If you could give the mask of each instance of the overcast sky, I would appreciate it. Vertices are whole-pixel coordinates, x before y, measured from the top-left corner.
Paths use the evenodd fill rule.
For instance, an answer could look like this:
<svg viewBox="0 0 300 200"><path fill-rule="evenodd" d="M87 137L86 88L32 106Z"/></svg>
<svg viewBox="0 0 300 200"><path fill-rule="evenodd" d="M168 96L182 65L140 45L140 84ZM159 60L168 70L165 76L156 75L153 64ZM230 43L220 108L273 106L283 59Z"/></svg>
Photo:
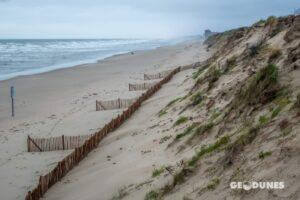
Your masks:
<svg viewBox="0 0 300 200"><path fill-rule="evenodd" d="M295 8L300 7L300 0L0 0L0 38L165 38L189 35L202 34L204 30L208 28L214 31L221 31L241 26L249 25L262 18L272 15L278 16L283 15L292 14Z"/></svg>

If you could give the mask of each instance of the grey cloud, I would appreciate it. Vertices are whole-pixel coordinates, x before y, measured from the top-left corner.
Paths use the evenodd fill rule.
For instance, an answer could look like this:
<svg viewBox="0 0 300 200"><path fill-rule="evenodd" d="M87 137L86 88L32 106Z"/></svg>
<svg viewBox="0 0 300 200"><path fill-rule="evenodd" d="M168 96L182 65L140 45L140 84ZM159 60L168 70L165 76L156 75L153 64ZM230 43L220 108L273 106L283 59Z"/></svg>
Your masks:
<svg viewBox="0 0 300 200"><path fill-rule="evenodd" d="M1 15L0 22L0 33L3 35L12 35L16 34L31 35L41 35L41 37L45 37L53 35L93 35L97 37L169 37L198 34L207 28L218 31L221 31L239 26L248 25L261 18L265 18L270 15L286 15L294 12L299 0L253 0L249 1L245 0L232 0L228 1L212 0L190 0L186 1L180 0L113 0L109 1L105 0L39 0L14 0L0 5L0 11ZM5 2L9 0L0 0L0 2Z"/></svg>

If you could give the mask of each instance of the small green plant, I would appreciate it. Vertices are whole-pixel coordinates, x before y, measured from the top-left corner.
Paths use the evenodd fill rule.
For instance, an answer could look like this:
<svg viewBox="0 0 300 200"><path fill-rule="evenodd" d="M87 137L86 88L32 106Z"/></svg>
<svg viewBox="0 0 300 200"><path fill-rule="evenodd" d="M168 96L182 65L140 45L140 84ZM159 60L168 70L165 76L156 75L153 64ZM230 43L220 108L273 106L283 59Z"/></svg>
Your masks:
<svg viewBox="0 0 300 200"><path fill-rule="evenodd" d="M153 178L158 176L165 171L165 167L163 166L157 169L154 169L152 173L152 176Z"/></svg>
<svg viewBox="0 0 300 200"><path fill-rule="evenodd" d="M272 26L276 24L277 22L277 18L274 16L269 16L266 21L266 25L271 25Z"/></svg>
<svg viewBox="0 0 300 200"><path fill-rule="evenodd" d="M224 73L226 73L230 70L234 68L236 66L236 62L237 58L236 56L233 56L229 58L226 62L226 67L225 65Z"/></svg>
<svg viewBox="0 0 300 200"><path fill-rule="evenodd" d="M169 136L165 136L160 139L159 143L161 144L165 142L171 138L172 137L170 134Z"/></svg>
<svg viewBox="0 0 300 200"><path fill-rule="evenodd" d="M118 194L112 197L111 200L120 200L124 198L128 195L128 191L127 193L126 188L127 187L122 188L118 190Z"/></svg>
<svg viewBox="0 0 300 200"><path fill-rule="evenodd" d="M183 137L191 133L195 127L197 125L193 124L192 125L186 128L183 133L177 134L176 136L176 140L178 140Z"/></svg>
<svg viewBox="0 0 300 200"><path fill-rule="evenodd" d="M180 103L181 102L186 99L186 98L190 96L190 94L188 94L184 96L180 99Z"/></svg>
<svg viewBox="0 0 300 200"><path fill-rule="evenodd" d="M166 107L169 107L181 99L181 97L179 97L169 102Z"/></svg>
<svg viewBox="0 0 300 200"><path fill-rule="evenodd" d="M212 121L219 117L222 113L216 109L215 109L212 114L210 120L211 121Z"/></svg>
<svg viewBox="0 0 300 200"><path fill-rule="evenodd" d="M193 79L197 79L199 76L200 75L204 72L203 71L208 67L206 66L199 68L196 73L195 71L192 76Z"/></svg>
<svg viewBox="0 0 300 200"><path fill-rule="evenodd" d="M274 118L281 112L282 108L283 107L279 106L273 110L271 116L272 120Z"/></svg>
<svg viewBox="0 0 300 200"><path fill-rule="evenodd" d="M215 124L213 122L209 122L209 123L201 125L197 128L196 129L193 134L186 142L188 144L190 144L194 139L194 138L203 136L204 134L204 133L208 132L213 128Z"/></svg>
<svg viewBox="0 0 300 200"><path fill-rule="evenodd" d="M260 152L258 157L261 159L265 159L264 158L271 155L273 153L269 151L265 152L262 151Z"/></svg>
<svg viewBox="0 0 300 200"><path fill-rule="evenodd" d="M260 126L254 126L250 128L249 129L245 134L244 134L239 137L237 143L239 143L243 145L244 146L245 146L252 143L253 141L256 137L260 128Z"/></svg>
<svg viewBox="0 0 300 200"><path fill-rule="evenodd" d="M260 19L260 20L253 24L253 26L261 26L265 25L266 21L267 20Z"/></svg>
<svg viewBox="0 0 300 200"><path fill-rule="evenodd" d="M161 117L166 114L167 114L167 111L165 110L160 110L158 114L159 117Z"/></svg>
<svg viewBox="0 0 300 200"><path fill-rule="evenodd" d="M206 154L210 153L216 150L222 146L228 143L230 139L229 140L229 136L225 136L223 137L218 140L213 144L212 144L207 147L202 147L200 151L196 153L188 163L189 166L194 166L200 158Z"/></svg>
<svg viewBox="0 0 300 200"><path fill-rule="evenodd" d="M242 152L245 146L252 143L256 137L259 131L260 127L261 126L251 126L246 132L241 135L232 143L226 147L226 153L224 161L224 166L226 167L232 164L235 156L241 152Z"/></svg>
<svg viewBox="0 0 300 200"><path fill-rule="evenodd" d="M263 48L263 42L259 42L259 43L251 45L249 48L250 52L250 57L252 57L252 58L259 54L260 52Z"/></svg>
<svg viewBox="0 0 300 200"><path fill-rule="evenodd" d="M217 178L215 178L211 180L206 187L208 190L215 190L218 185L220 184L220 180Z"/></svg>
<svg viewBox="0 0 300 200"><path fill-rule="evenodd" d="M148 192L145 197L145 200L158 200L159 196L159 193L155 191L151 190L153 191Z"/></svg>
<svg viewBox="0 0 300 200"><path fill-rule="evenodd" d="M184 182L185 178L184 170L182 170L174 175L173 184L174 186L180 184Z"/></svg>
<svg viewBox="0 0 300 200"><path fill-rule="evenodd" d="M174 124L174 126L177 126L184 123L188 121L188 117L182 116L180 117L178 117L180 118L176 120Z"/></svg>
<svg viewBox="0 0 300 200"><path fill-rule="evenodd" d="M282 108L283 108L292 102L290 101L288 96L278 95L276 96L278 96L274 101L274 103Z"/></svg>
<svg viewBox="0 0 300 200"><path fill-rule="evenodd" d="M240 101L243 101L248 104L255 104L263 101L265 103L269 102L275 98L279 87L278 80L278 71L277 66L273 64L270 64L260 70L254 77L251 77L250 83L238 94L238 98L236 98ZM267 93L268 91L272 91L271 93ZM238 104L243 103L241 102L237 102Z"/></svg>
<svg viewBox="0 0 300 200"><path fill-rule="evenodd" d="M215 67L217 66L212 66L214 67L210 68L208 76L208 82L209 84L208 89L211 89L213 87L214 83L218 81L218 80L222 74L220 70Z"/></svg>
<svg viewBox="0 0 300 200"><path fill-rule="evenodd" d="M300 109L300 92L297 96L296 101L294 105L295 108Z"/></svg>
<svg viewBox="0 0 300 200"><path fill-rule="evenodd" d="M270 64L266 66L266 67L259 71L259 72L256 77L257 81L266 81L268 83L272 82L275 83L278 81L278 70L277 66L273 64Z"/></svg>
<svg viewBox="0 0 300 200"><path fill-rule="evenodd" d="M267 116L263 115L259 117L259 121L261 125L266 125L264 124L268 123L269 119Z"/></svg>
<svg viewBox="0 0 300 200"><path fill-rule="evenodd" d="M197 135L201 135L206 132L210 130L214 127L214 123L212 122L205 124L200 126L196 129L194 134Z"/></svg>
<svg viewBox="0 0 300 200"><path fill-rule="evenodd" d="M195 106L199 104L203 101L204 98L201 92L197 92L196 94L192 96L191 101L192 99L192 105Z"/></svg>

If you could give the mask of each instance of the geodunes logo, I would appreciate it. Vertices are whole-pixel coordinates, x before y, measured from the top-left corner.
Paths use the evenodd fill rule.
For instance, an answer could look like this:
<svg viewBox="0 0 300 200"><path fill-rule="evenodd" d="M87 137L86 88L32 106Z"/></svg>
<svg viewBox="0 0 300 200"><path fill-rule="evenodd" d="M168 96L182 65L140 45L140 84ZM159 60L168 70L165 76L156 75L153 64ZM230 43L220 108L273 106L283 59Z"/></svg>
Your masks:
<svg viewBox="0 0 300 200"><path fill-rule="evenodd" d="M265 182L249 181L246 181L242 182L231 182L230 185L231 189L242 189L246 190L257 189L284 189L285 187L284 182Z"/></svg>

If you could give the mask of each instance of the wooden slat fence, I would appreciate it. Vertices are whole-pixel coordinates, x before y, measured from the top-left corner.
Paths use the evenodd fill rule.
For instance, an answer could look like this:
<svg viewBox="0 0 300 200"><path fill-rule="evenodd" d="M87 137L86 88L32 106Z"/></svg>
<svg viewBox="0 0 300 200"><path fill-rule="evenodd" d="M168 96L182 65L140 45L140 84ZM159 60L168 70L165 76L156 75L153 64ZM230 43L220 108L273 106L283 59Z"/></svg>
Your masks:
<svg viewBox="0 0 300 200"><path fill-rule="evenodd" d="M204 65L204 62L197 62L189 65L181 66L180 69L181 71L191 69L195 69Z"/></svg>
<svg viewBox="0 0 300 200"><path fill-rule="evenodd" d="M104 101L96 101L96 111L106 110L110 110L117 109L127 108L133 104L137 99L138 98L134 98L130 99L120 99Z"/></svg>
<svg viewBox="0 0 300 200"><path fill-rule="evenodd" d="M168 70L154 74L144 74L144 80L148 80L159 79L166 77L173 71L171 70Z"/></svg>
<svg viewBox="0 0 300 200"><path fill-rule="evenodd" d="M162 85L168 82L173 76L175 74L179 72L181 68L176 68L167 76L163 79L141 96L127 109L123 113L117 117L111 120L111 122L107 124L99 131L95 133L80 146L74 149L71 154L70 154L57 164L55 168L47 174L39 177L39 182L36 188L31 191L29 191L24 200L39 200L46 192L46 191L63 177L84 158L93 150L97 147L101 140L108 134L112 132L122 125L127 119L131 117L134 112L140 107L142 103L149 98L162 87Z"/></svg>
<svg viewBox="0 0 300 200"><path fill-rule="evenodd" d="M147 83L133 84L129 84L129 91L134 91L145 90L149 89L155 85L156 83L157 85L157 82L153 82L151 83Z"/></svg>
<svg viewBox="0 0 300 200"><path fill-rule="evenodd" d="M67 150L74 149L83 145L84 141L91 137L91 135L71 136L65 136L63 135L58 137L44 138L32 138L28 135L27 142L27 146L28 152L43 152L48 151Z"/></svg>

